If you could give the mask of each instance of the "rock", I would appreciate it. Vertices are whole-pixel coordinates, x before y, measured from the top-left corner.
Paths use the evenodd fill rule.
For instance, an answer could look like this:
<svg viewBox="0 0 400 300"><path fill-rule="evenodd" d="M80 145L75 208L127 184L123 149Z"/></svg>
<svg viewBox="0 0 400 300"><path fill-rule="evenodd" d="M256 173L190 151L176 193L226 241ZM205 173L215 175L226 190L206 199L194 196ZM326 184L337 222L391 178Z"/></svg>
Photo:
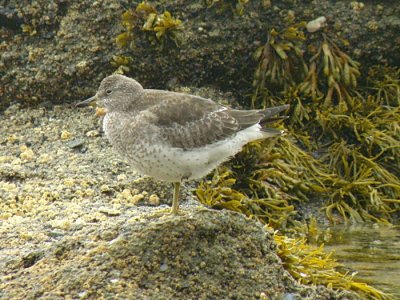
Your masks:
<svg viewBox="0 0 400 300"><path fill-rule="evenodd" d="M32 149L29 148L24 145L20 147L21 152L20 157L22 160L27 161L31 160L35 158L35 154Z"/></svg>
<svg viewBox="0 0 400 300"><path fill-rule="evenodd" d="M87 132L86 131L86 136L89 137L96 137L100 135L100 132L97 130L91 130Z"/></svg>
<svg viewBox="0 0 400 300"><path fill-rule="evenodd" d="M321 29L326 23L326 17L322 16L321 16L307 23L306 27L308 32L312 33L317 31Z"/></svg>
<svg viewBox="0 0 400 300"><path fill-rule="evenodd" d="M74 232L49 246L41 245L35 253L46 253L29 260L28 268L25 260L33 255L20 256L21 263L14 263L11 269L1 269L0 274L4 276L0 284L1 296L5 299L25 299L41 297L48 299L80 298L83 293L86 299L115 298L128 299L160 299L160 295L165 299L257 299L263 294L283 296L291 294L291 299L347 299L328 289L303 286L294 281L283 268L280 260L275 251L276 247L271 232L266 231L261 224L236 213L224 211L214 211L199 207L192 206L185 208L180 216L166 215L164 210L158 211L154 209L145 213L135 212L136 217L128 221L121 216L113 216L89 230L84 228L79 232Z"/></svg>
<svg viewBox="0 0 400 300"><path fill-rule="evenodd" d="M60 137L63 141L71 139L72 135L69 131L65 130L64 129L61 133Z"/></svg>
<svg viewBox="0 0 400 300"><path fill-rule="evenodd" d="M130 1L107 0L103 1L53 1L37 0L32 2L8 1L0 11L0 37L1 41L0 78L0 108L16 100L30 104L51 101L55 103L66 101L72 102L93 95L102 79L117 69L111 65L113 57L126 56L131 62L128 73L149 88L165 88L173 78L174 86L214 86L220 90L232 92L238 99L252 90L252 81L256 63L252 58L258 44L266 42L268 30L272 28L283 29L287 18L295 18L294 22L309 20L325 14L332 25L328 28L349 43L348 53L367 67L376 64L397 65L399 60L398 38L400 6L394 1L363 2L331 1L282 1L271 6L271 1L247 1L240 15L227 5L224 10L217 3L208 8L204 0L178 1L152 1L159 12L171 11L175 17L183 20L185 42L178 45L169 45L161 49L153 45L144 36L136 38L134 50L118 49L115 42L116 37L123 32L121 16L128 9L134 9L135 5ZM372 25L364 26L371 21L377 22ZM364 49L357 57L357 49ZM19 23L24 26L11 26Z"/></svg>
<svg viewBox="0 0 400 300"><path fill-rule="evenodd" d="M85 144L85 140L81 138L76 138L78 139L74 139L66 143L66 144L69 148L73 148L72 149L81 147Z"/></svg>

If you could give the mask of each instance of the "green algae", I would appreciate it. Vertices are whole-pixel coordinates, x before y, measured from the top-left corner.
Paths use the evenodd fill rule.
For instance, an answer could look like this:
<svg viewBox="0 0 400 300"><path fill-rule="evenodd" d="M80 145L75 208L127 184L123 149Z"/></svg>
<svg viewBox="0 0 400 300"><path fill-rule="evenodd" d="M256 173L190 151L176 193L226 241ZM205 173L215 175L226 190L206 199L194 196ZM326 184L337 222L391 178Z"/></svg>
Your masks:
<svg viewBox="0 0 400 300"><path fill-rule="evenodd" d="M228 169L222 170L220 168L219 172L224 171L222 174L215 174L211 180L200 183L196 191L199 201L215 209L227 209L240 212L250 217L256 218L274 226L281 225L287 222L288 217L294 212L294 207L289 204L284 194L274 190L274 197L251 197L245 193L237 190L234 186L237 182L233 174ZM267 195L268 192L265 185L264 190Z"/></svg>
<svg viewBox="0 0 400 300"><path fill-rule="evenodd" d="M210 181L202 182L196 191L201 202L216 208L227 208L242 212L249 216L254 216L275 227L286 226L289 217L296 214L291 201L304 201L323 197L326 202L325 208L327 217L331 222L335 222L334 211L338 212L344 221L362 222L368 220L386 223L391 219L391 215L398 210L400 185L394 161L398 163L398 140L384 131L371 127L374 123L367 118L377 117L381 123L376 125L386 127L395 122L397 114L393 111L382 107L364 117L351 115L338 115L331 112L324 120L320 115L320 119L334 123L324 125L325 131L321 131L325 139L329 138L334 141L320 151L317 159L304 148L306 142L311 145L310 136L295 141L287 137L250 144L227 165L218 170ZM292 135L297 136L293 130ZM340 133L346 133L343 137Z"/></svg>

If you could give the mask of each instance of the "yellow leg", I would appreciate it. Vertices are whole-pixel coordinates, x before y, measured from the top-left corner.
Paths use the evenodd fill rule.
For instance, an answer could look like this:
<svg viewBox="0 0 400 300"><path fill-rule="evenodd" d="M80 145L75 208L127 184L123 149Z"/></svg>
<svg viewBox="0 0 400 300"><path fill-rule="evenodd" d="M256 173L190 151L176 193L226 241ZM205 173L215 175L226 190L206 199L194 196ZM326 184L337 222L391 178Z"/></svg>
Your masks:
<svg viewBox="0 0 400 300"><path fill-rule="evenodd" d="M174 187L174 192L172 206L171 210L171 214L175 214L174 215L178 214L179 206L179 198L180 184L182 183L178 182L174 182L176 183L173 183Z"/></svg>

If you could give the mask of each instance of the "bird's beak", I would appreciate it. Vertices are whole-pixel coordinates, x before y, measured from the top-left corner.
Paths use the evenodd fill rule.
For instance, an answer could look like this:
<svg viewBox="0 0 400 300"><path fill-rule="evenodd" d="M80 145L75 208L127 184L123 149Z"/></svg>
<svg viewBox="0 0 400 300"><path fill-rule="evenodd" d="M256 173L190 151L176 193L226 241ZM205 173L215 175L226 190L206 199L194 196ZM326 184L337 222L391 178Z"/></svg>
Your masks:
<svg viewBox="0 0 400 300"><path fill-rule="evenodd" d="M96 101L97 101L97 95L95 95L87 99L77 103L75 106L77 107L94 106Z"/></svg>

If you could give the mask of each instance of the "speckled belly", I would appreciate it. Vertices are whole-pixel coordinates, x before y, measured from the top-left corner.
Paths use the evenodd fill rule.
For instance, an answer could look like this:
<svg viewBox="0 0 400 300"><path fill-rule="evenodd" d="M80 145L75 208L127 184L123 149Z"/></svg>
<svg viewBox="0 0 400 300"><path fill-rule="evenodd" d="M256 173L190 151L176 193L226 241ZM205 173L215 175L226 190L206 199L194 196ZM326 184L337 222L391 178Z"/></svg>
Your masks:
<svg viewBox="0 0 400 300"><path fill-rule="evenodd" d="M191 169L198 167L193 164L190 159L188 161L187 156L182 155L182 150L174 149L176 150L166 149L160 146L148 145L135 145L135 147L131 147L129 154L125 153L120 153L135 170L143 175L147 175L159 180L173 182L177 182L183 179L191 177L193 170Z"/></svg>

